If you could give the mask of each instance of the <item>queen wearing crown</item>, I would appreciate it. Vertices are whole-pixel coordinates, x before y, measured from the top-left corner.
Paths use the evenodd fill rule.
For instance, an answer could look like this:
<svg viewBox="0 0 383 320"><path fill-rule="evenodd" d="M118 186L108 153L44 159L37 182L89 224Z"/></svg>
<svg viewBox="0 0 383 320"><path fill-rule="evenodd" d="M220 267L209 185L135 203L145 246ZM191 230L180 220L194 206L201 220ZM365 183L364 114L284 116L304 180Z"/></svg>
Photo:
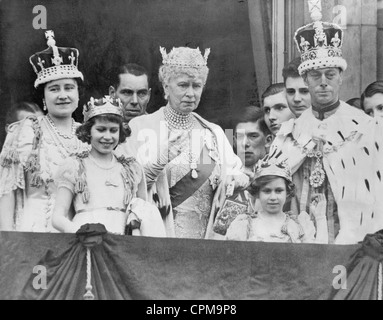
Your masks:
<svg viewBox="0 0 383 320"><path fill-rule="evenodd" d="M286 161L278 161L267 156L258 162L255 168L255 178L251 185L251 192L259 199L261 206L261 210L254 214L251 213L238 215L230 225L225 236L227 240L246 241L272 242L287 243L321 243L326 244L328 241L328 236L326 216L326 200L323 194L314 195L310 207L310 214L303 212L296 216L291 213L286 213L282 211L288 197L294 196L295 187L292 181L290 169Z"/></svg>
<svg viewBox="0 0 383 320"><path fill-rule="evenodd" d="M106 96L100 99L91 98L83 108L84 124L77 129L76 133L80 140L91 145L91 150L68 158L59 166L55 181L58 189L53 216L53 226L62 232L73 233L79 230L82 225L89 223L102 223L108 232L121 235L128 233L141 236L143 230L147 236L165 236L165 230L158 209L154 206L146 203L146 185L142 167L135 159L122 156L117 157L113 151L118 144L124 142L131 131L123 128L123 112L120 100ZM75 212L73 217L68 214L73 204Z"/></svg>
<svg viewBox="0 0 383 320"><path fill-rule="evenodd" d="M152 114L141 116L134 119L129 123L132 133L126 144L121 145L120 152L127 154L136 154L139 160L144 166L149 196L156 203L160 210L166 227L168 237L204 239L214 236L211 232L218 203L222 203L225 196L227 183L232 187L246 187L249 179L240 171L242 164L240 160L234 153L222 129L218 126L204 119L195 112L199 104L208 76L207 60L210 52L208 48L203 55L199 49L184 47L173 48L169 53L161 46L162 64L159 69L159 78L164 89L167 105Z"/></svg>
<svg viewBox="0 0 383 320"><path fill-rule="evenodd" d="M37 76L35 87L43 100L45 116L31 116L10 126L3 149L0 156L0 229L33 232L58 232L52 225L51 219L56 196L55 175L60 163L72 154L89 149L88 145L81 142L75 135L75 130L80 125L72 119L72 114L78 106L79 96L79 86L83 79L83 74L77 69L79 53L77 49L57 47L55 43L53 31L46 31L48 48L31 56L30 61Z"/></svg>

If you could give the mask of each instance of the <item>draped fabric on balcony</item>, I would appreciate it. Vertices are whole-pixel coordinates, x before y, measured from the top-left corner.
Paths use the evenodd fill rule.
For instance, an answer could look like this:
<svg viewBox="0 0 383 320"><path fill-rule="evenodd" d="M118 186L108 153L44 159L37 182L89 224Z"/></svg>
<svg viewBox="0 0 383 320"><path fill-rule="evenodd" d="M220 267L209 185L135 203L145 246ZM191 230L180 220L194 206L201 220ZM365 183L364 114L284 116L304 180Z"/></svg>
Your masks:
<svg viewBox="0 0 383 320"><path fill-rule="evenodd" d="M163 239L109 235L98 236L102 243L91 248L92 255L91 266L92 291L96 299L159 299L163 300L184 299L230 299L234 300L251 299L345 299L349 298L370 299L377 299L379 262L382 258L381 234L367 237L362 245L346 246L279 244L179 239ZM87 278L86 265L86 249L83 244L84 240L72 234L49 234L0 232L0 299L83 299ZM337 272L333 274L335 266L346 265L349 271L347 290L333 290L332 284L336 281ZM40 289L36 290L33 285L42 274L33 270L35 266L45 266L47 273L47 286L45 290Z"/></svg>
<svg viewBox="0 0 383 320"><path fill-rule="evenodd" d="M344 290L331 290L330 299L339 300L376 300L377 298L382 301L383 281L383 230L375 234L366 236L361 247L354 253L347 264L347 288Z"/></svg>

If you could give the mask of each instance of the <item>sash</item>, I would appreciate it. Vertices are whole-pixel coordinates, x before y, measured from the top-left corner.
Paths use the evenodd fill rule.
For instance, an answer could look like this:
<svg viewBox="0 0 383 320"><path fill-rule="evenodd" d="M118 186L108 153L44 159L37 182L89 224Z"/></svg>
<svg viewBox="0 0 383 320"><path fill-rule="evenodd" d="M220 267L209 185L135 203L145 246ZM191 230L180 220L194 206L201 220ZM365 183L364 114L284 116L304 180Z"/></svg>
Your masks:
<svg viewBox="0 0 383 320"><path fill-rule="evenodd" d="M196 179L192 178L191 174L191 170L169 190L172 207L174 208L183 203L187 199L193 195L206 181L211 175L216 165L215 161L212 158L210 164L203 164L203 151L200 154L200 159L196 169L198 174L198 178Z"/></svg>

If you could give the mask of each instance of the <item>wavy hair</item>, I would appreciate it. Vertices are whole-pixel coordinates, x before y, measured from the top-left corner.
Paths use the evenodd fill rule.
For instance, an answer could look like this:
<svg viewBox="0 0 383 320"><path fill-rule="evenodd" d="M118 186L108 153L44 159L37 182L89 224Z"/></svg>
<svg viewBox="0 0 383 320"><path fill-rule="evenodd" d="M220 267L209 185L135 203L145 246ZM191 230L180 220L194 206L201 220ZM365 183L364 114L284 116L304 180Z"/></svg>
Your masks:
<svg viewBox="0 0 383 320"><path fill-rule="evenodd" d="M91 129L97 120L103 121L107 121L119 124L119 140L118 144L125 142L126 138L131 135L131 131L128 125L126 130L123 125L123 120L120 116L113 114L102 114L93 117L83 124L78 127L76 131L76 134L79 139L80 140L85 143L91 144Z"/></svg>
<svg viewBox="0 0 383 320"><path fill-rule="evenodd" d="M248 191L253 195L254 195L259 198L259 193L261 189L271 182L278 178L283 178L285 182L286 187L287 199L295 196L295 192L296 190L295 185L294 183L289 181L285 178L278 176L273 175L269 175L267 176L263 176L256 179L252 182Z"/></svg>

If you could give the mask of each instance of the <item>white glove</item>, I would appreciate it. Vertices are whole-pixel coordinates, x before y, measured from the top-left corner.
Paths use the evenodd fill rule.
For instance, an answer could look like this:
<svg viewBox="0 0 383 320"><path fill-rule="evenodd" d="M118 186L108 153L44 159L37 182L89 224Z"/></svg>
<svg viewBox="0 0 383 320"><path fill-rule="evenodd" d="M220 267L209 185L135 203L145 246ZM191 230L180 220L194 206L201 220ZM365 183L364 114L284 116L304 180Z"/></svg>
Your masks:
<svg viewBox="0 0 383 320"><path fill-rule="evenodd" d="M326 217L326 212L327 202L326 197L322 194L315 194L312 196L312 200L310 205L310 209L311 213L315 218L316 221L327 218Z"/></svg>
<svg viewBox="0 0 383 320"><path fill-rule="evenodd" d="M170 131L167 143L160 146L161 148L159 155L155 162L149 162L144 165L144 171L148 182L155 181L158 176L163 170L167 164L177 157L181 152L182 146L188 143L188 132L181 130L177 130L175 131Z"/></svg>

